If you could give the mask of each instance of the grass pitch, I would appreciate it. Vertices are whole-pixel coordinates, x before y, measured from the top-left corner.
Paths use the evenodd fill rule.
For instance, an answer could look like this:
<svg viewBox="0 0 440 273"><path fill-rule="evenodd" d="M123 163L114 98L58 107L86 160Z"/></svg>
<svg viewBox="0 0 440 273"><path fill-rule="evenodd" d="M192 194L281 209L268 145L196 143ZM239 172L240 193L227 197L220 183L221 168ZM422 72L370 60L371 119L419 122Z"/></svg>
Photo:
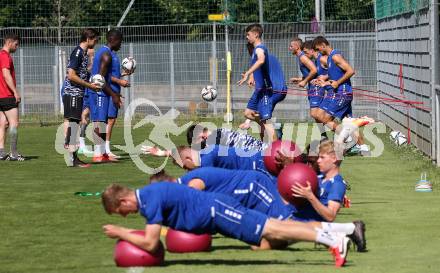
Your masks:
<svg viewBox="0 0 440 273"><path fill-rule="evenodd" d="M296 244L283 251L253 252L242 242L215 235L212 252L195 254L166 254L164 267L139 270L135 272L291 272L333 272L337 270L344 272L438 272L440 265L440 184L440 172L431 163L412 148L397 148L388 141L387 135L382 135L385 145L385 153L377 158L347 157L342 166L342 174L352 187L348 194L352 201L352 208L343 209L336 221L341 222L362 219L367 223L367 253L349 252L347 267L335 270L330 254L324 248L316 248L310 243ZM19 151L32 159L25 162L0 162L0 218L2 239L0 245L0 272L58 272L96 273L101 272L131 272L115 266L112 258L115 241L104 236L101 226L110 223L141 229L144 225L143 217L132 215L126 218L105 215L98 197L78 197L73 194L79 191L98 192L113 181L133 187L140 187L147 183L148 175L141 172L127 156L120 162L113 164L95 165L88 169L67 168L61 155L57 154L54 149L56 127L41 127L25 126L19 130ZM434 186L433 193L416 193L413 186L419 180L421 171L426 171ZM116 128L112 144L123 144L122 128ZM147 130L139 129L133 132L138 144L144 140ZM171 174L178 175L184 173L169 162L167 168ZM177 138L177 144L185 144L184 135ZM154 160L143 157L146 163Z"/></svg>

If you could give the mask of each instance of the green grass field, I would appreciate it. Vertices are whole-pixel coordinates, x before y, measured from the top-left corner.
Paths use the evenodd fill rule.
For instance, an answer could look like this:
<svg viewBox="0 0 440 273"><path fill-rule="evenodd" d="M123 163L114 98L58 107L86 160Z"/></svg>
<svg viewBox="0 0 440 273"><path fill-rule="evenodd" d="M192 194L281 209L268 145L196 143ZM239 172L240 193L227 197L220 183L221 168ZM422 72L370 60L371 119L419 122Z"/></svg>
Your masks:
<svg viewBox="0 0 440 273"><path fill-rule="evenodd" d="M197 254L166 254L164 268L147 268L144 272L310 272L333 272L337 270L344 272L439 272L440 264L440 186L439 182L440 172L431 163L412 148L395 148L384 133L385 153L377 158L347 157L342 166L342 174L352 187L348 194L352 201L352 207L341 211L338 222L362 219L367 223L368 253L350 252L347 267L340 269L334 268L331 256L324 248L315 248L313 244L305 243L296 244L283 251L252 252L245 244L235 240L215 236L212 252ZM143 228L145 222L141 216L134 215L124 218L105 214L98 197L78 197L73 194L78 191L98 192L113 181L133 187L140 187L147 183L148 176L140 171L127 156L120 163L95 165L88 169L75 169L66 167L62 156L54 151L55 127L24 126L19 131L20 152L32 159L25 162L0 162L0 220L1 226L0 273L15 272L82 272L129 272L115 266L112 258L115 241L104 236L101 225L112 223L134 228ZM414 191L414 186L422 171L427 171L428 177L434 184L434 191L430 193L418 193ZM114 135L114 144L123 144L122 128L118 127ZM134 134L139 144L145 138L147 130L137 129ZM182 174L181 170L169 163L166 169L175 175ZM179 144L184 144L184 135L177 139Z"/></svg>

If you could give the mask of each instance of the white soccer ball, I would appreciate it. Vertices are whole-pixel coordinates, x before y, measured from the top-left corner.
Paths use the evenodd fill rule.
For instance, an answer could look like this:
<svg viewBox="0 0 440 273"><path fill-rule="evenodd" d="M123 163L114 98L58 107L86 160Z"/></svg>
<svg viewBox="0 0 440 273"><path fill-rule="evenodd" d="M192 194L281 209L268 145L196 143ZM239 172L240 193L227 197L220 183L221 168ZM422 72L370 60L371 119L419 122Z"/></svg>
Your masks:
<svg viewBox="0 0 440 273"><path fill-rule="evenodd" d="M208 85L202 89L201 94L202 99L209 102L215 100L217 96L217 91L215 87L213 86Z"/></svg>
<svg viewBox="0 0 440 273"><path fill-rule="evenodd" d="M403 145L407 143L407 139L406 136L401 133L396 137L395 142L398 146L399 146Z"/></svg>
<svg viewBox="0 0 440 273"><path fill-rule="evenodd" d="M407 143L407 139L405 135L399 131L392 131L390 134L390 138L395 144L399 146L403 145Z"/></svg>
<svg viewBox="0 0 440 273"><path fill-rule="evenodd" d="M136 60L132 57L126 57L128 58L124 58L121 64L123 70L133 73L135 71L136 67Z"/></svg>
<svg viewBox="0 0 440 273"><path fill-rule="evenodd" d="M105 78L101 75L100 74L96 74L94 75L90 78L90 82L96 85L100 88L104 88L102 87L104 86L106 81L105 82Z"/></svg>
<svg viewBox="0 0 440 273"><path fill-rule="evenodd" d="M390 139L393 141L395 141L397 137L397 136L401 134L399 131L392 131L390 134Z"/></svg>

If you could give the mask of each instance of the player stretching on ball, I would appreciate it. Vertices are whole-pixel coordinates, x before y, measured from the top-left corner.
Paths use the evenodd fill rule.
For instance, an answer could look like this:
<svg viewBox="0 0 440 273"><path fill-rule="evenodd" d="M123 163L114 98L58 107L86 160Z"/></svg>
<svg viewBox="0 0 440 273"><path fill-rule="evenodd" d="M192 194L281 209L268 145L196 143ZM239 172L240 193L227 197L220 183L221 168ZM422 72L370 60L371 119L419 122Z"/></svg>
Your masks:
<svg viewBox="0 0 440 273"><path fill-rule="evenodd" d="M106 132L109 115L109 104L113 104L119 108L122 103L120 94L113 91L110 85L112 74L112 51L117 51L120 49L122 41L122 33L118 30L112 29L107 34L107 44L99 49L95 54L91 74L94 75L99 74L104 77L106 83L105 84L100 92L90 92L90 102L91 118L94 124L94 132L93 136L95 145L93 161L98 163L101 162L117 161L117 159L109 157L105 150Z"/></svg>
<svg viewBox="0 0 440 273"><path fill-rule="evenodd" d="M79 123L80 123L82 116L85 87L96 91L100 89L95 85L88 82L88 78L89 74L87 69L88 65L88 57L87 53L88 49L92 49L97 44L99 37L99 32L94 29L86 29L82 32L80 43L71 53L67 67L67 74L64 83L63 97L64 113L64 117L69 123L65 137L65 146L69 151L69 157L66 162L68 166L75 167L89 167L90 165L79 160L77 156L77 147Z"/></svg>
<svg viewBox="0 0 440 273"><path fill-rule="evenodd" d="M272 83L270 78L268 50L261 40L263 32L261 25L255 24L246 27L246 38L248 42L253 45L254 49L251 60L252 66L242 75L242 79L238 81L238 85L241 85L247 81L253 74L253 80L255 83L255 90L247 105L244 115L248 119L257 121L260 125L260 135L262 141L266 134L268 138L266 142L270 143L277 138L271 120L273 107L271 101L272 91Z"/></svg>
<svg viewBox="0 0 440 273"><path fill-rule="evenodd" d="M256 210L269 216L280 220L286 220L291 218L293 213L297 212L296 208L281 197L276 187L268 177L256 171L248 171L228 170L210 167L199 168L189 172L177 179L167 174L163 171L150 177L150 183L163 181L176 182L199 190L224 194L232 197L238 201L247 208ZM254 249L264 249L283 248L288 246L287 242L269 242L263 239L259 248ZM364 233L354 233L354 229L351 233L345 234L351 238L356 242L361 244L358 248L364 245ZM366 232L363 228L360 232Z"/></svg>
<svg viewBox="0 0 440 273"><path fill-rule="evenodd" d="M193 233L219 233L242 241L252 245L259 245L262 238L269 240L318 242L328 246L334 258L335 266L340 267L345 264L347 251L343 242L344 238L315 227L311 224L292 221L283 221L271 218L257 211L246 208L233 198L224 194L202 192L174 183L155 183L137 190L133 190L116 184L107 187L102 196L103 206L108 214L116 213L123 216L139 212L148 222L145 228L145 236L140 236L130 233L132 230L123 227L112 225L102 226L107 237L125 240L149 252L154 252L158 249L162 225L178 230Z"/></svg>

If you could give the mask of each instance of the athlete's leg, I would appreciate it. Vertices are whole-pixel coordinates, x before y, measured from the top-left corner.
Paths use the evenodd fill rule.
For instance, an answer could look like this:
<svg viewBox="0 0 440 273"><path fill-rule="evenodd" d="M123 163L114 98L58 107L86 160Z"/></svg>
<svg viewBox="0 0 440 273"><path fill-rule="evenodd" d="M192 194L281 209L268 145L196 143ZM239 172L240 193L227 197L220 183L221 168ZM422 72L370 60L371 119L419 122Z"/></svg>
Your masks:
<svg viewBox="0 0 440 273"><path fill-rule="evenodd" d="M18 156L17 146L18 142L18 136L19 116L18 107L16 107L4 112L4 116L5 115L7 120L8 120L9 126L9 130L10 150L11 156L15 158L16 157Z"/></svg>
<svg viewBox="0 0 440 273"><path fill-rule="evenodd" d="M0 159L4 158L7 154L4 150L6 129L7 129L8 125L8 121L5 115L1 110L0 113Z"/></svg>

